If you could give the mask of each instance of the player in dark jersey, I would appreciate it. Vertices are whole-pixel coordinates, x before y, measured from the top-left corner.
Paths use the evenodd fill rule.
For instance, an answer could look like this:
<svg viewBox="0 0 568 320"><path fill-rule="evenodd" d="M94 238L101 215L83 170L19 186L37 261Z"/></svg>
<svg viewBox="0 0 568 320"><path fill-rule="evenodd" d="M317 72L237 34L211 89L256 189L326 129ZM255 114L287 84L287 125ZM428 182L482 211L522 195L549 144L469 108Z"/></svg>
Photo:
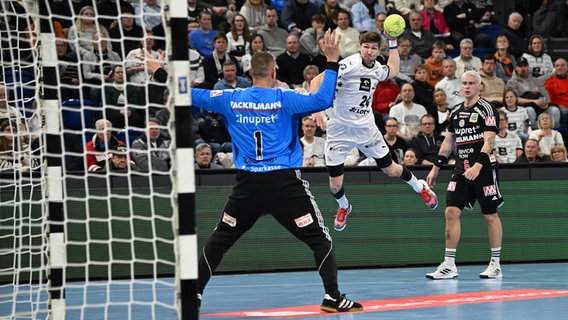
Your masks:
<svg viewBox="0 0 568 320"><path fill-rule="evenodd" d="M502 274L499 260L502 240L502 227L500 219L497 213L497 208L504 202L499 189L495 168L496 158L491 153L494 148L495 137L498 132L499 114L493 105L479 96L480 75L475 71L466 71L462 77L462 89L464 93L465 101L461 103L451 112L448 130L439 152L438 159L428 176L427 181L430 186L434 187L440 168L447 160L455 144L457 148L457 157L454 170L447 188L447 206L445 211L446 221L445 233L446 239L445 259L434 272L426 274L427 279L445 279L454 278L459 275L455 263L455 256L461 232L460 217L463 207L471 209L477 199L488 226L488 234L491 251L491 260L486 270L480 273L480 278L501 278Z"/></svg>
<svg viewBox="0 0 568 320"><path fill-rule="evenodd" d="M266 52L257 53L252 57L250 73L253 79L253 87L244 89L215 91L192 89L193 104L207 110L217 112L223 116L232 139L235 166L238 170L235 185L214 231L206 243L199 261L199 274L197 289L199 299L207 283L221 261L226 251L264 215L270 214L286 229L309 246L314 253L317 269L323 281L325 294L321 310L329 312L363 311L361 304L348 299L338 290L336 257L333 242L319 209L309 189L309 183L301 178L299 168L302 164L302 154L297 133L299 120L302 116L323 110L332 104L337 77L340 37L329 31L325 35L324 53L328 61L323 83L319 91L315 94L301 93L291 90L274 89L273 85L276 78L275 62L273 56Z"/></svg>

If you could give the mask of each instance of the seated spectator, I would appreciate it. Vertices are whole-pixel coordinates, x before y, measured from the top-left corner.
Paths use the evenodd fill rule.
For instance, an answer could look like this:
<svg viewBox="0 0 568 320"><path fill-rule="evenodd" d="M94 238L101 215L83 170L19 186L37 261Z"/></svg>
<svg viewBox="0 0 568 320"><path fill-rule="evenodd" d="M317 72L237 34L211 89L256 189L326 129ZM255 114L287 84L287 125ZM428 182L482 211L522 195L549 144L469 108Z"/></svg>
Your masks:
<svg viewBox="0 0 568 320"><path fill-rule="evenodd" d="M406 19L411 11L414 10L418 11L420 9L421 5L421 1L419 0L390 0L387 2L391 2L394 6L399 14L400 14Z"/></svg>
<svg viewBox="0 0 568 320"><path fill-rule="evenodd" d="M547 79L553 74L554 68L552 60L550 56L546 52L546 43L543 37L539 35L532 35L529 40L528 51L523 54L521 58L527 59L529 68L529 73L533 78L537 78L544 77Z"/></svg>
<svg viewBox="0 0 568 320"><path fill-rule="evenodd" d="M508 38L510 46L509 49L510 54L518 60L526 50L526 44L525 35L520 27L523 21L523 16L518 12L512 12L508 18L507 24L504 28L499 31L498 35L504 35Z"/></svg>
<svg viewBox="0 0 568 320"><path fill-rule="evenodd" d="M144 31L142 27L136 24L134 17L134 12L132 8L122 7L122 10L119 23L109 30L110 38L112 39L109 45L121 58L121 60L124 60L127 54L134 49L139 48L140 42L144 36Z"/></svg>
<svg viewBox="0 0 568 320"><path fill-rule="evenodd" d="M302 34L299 39L300 47L300 51L305 54L313 58L320 54L320 49L318 43L318 39L323 36L325 32L324 28L325 24L325 17L321 14L318 13L313 15L311 19L311 27L305 30Z"/></svg>
<svg viewBox="0 0 568 320"><path fill-rule="evenodd" d="M88 52L92 51L95 44L93 40L93 35L96 33L102 33L104 38L109 39L109 32L103 25L99 25L95 17L95 11L93 7L89 6L84 6L80 11L75 23L69 30L67 37L70 43L72 50L80 54L81 58ZM110 44L107 46L112 50L112 45Z"/></svg>
<svg viewBox="0 0 568 320"><path fill-rule="evenodd" d="M324 31L329 29L333 30L337 28L338 10L341 9L349 11L349 9L345 6L338 0L326 0L320 7L320 13L324 15L326 19Z"/></svg>
<svg viewBox="0 0 568 320"><path fill-rule="evenodd" d="M300 89L306 92L310 92L310 84L313 79L314 78L320 73L319 68L315 65L309 65L304 68L303 73L304 81L302 84Z"/></svg>
<svg viewBox="0 0 568 320"><path fill-rule="evenodd" d="M302 131L303 135L300 140L303 145L303 153L304 163L314 164L310 166L322 167L325 166L325 139L321 137L315 136L317 127L314 119L310 116L307 116L302 119Z"/></svg>
<svg viewBox="0 0 568 320"><path fill-rule="evenodd" d="M424 65L427 71L427 77L426 81L430 86L434 87L444 76L444 70L443 63L445 55L444 47L445 48L444 42L439 41L435 41L432 46L431 56L425 60Z"/></svg>
<svg viewBox="0 0 568 320"><path fill-rule="evenodd" d="M521 139L523 143L527 140L528 136L528 129L530 128L529 117L527 110L523 107L518 105L518 97L514 90L510 89L506 89L503 102L504 106L503 111L507 115L508 125L508 130L517 134Z"/></svg>
<svg viewBox="0 0 568 320"><path fill-rule="evenodd" d="M553 119L550 114L545 113L541 113L538 118L538 130L535 130L530 133L529 139L533 139L539 141L539 156L546 156L550 157L550 150L551 146L560 144L563 145L564 143L562 136L558 131L553 129L554 125Z"/></svg>
<svg viewBox="0 0 568 320"><path fill-rule="evenodd" d="M556 163L564 163L568 162L567 154L567 150L565 146L563 145L553 145L550 150L551 156L551 160Z"/></svg>
<svg viewBox="0 0 568 320"><path fill-rule="evenodd" d="M110 76L113 66L119 64L122 60L118 53L115 52L108 48L108 42L102 38L104 35L100 33L96 33L92 36L95 43L92 51L85 54L81 63L83 80L83 82L90 85L84 85L84 90L87 92L86 97L98 106L102 101L102 85L113 80Z"/></svg>
<svg viewBox="0 0 568 320"><path fill-rule="evenodd" d="M257 32L263 37L264 43L266 47L275 57L285 52L286 48L286 37L288 36L288 32L278 26L278 12L272 7L268 7L265 12L264 20L266 24Z"/></svg>
<svg viewBox="0 0 568 320"><path fill-rule="evenodd" d="M232 21L230 30L227 34L228 44L228 52L240 61L247 51L249 49L251 36L250 29L244 16L240 14L235 14Z"/></svg>
<svg viewBox="0 0 568 320"><path fill-rule="evenodd" d="M443 11L443 14L448 25L451 31L451 36L453 40L453 43L460 43L465 38L473 39L476 47L482 47L491 48L492 44L489 36L479 31L476 25L484 20L484 16L485 10L478 9L473 3L462 0L455 0L446 6Z"/></svg>
<svg viewBox="0 0 568 320"><path fill-rule="evenodd" d="M128 148L124 145L117 145L112 151L110 155L110 159L109 163L106 167L96 171L102 172L103 171L124 171L122 172L131 171L141 171L140 167L129 158L128 153Z"/></svg>
<svg viewBox="0 0 568 320"><path fill-rule="evenodd" d="M224 168L220 165L212 162L213 157L212 154L211 146L206 143L199 143L195 149L195 161L196 169L219 169Z"/></svg>
<svg viewBox="0 0 568 320"><path fill-rule="evenodd" d="M8 170L12 169L26 171L37 170L40 166L40 161L32 155L30 148L26 141L26 134L21 129L25 130L25 126L19 124L15 121L6 119L0 123L0 171Z"/></svg>
<svg viewBox="0 0 568 320"><path fill-rule="evenodd" d="M145 111L142 107L144 104L142 99L146 98L140 92L139 87L125 84L125 77L122 65L114 66L111 74L113 81L104 86L104 97L103 104L104 118L109 120L117 129L121 129L129 127L133 127L144 128Z"/></svg>
<svg viewBox="0 0 568 320"><path fill-rule="evenodd" d="M250 46L245 55L241 58L241 63L244 75L252 79L251 75L249 73L251 65L251 60L253 55L257 52L268 51L265 45L264 40L262 34L256 33L251 36Z"/></svg>
<svg viewBox="0 0 568 320"><path fill-rule="evenodd" d="M211 55L204 58L202 62L205 76L205 80L201 87L208 89L212 89L215 83L216 83L223 78L223 66L225 62L230 60L234 62L237 67L237 75L242 77L242 70L239 65L238 60L227 52L227 46L228 42L225 34L219 33L214 37L214 50Z"/></svg>
<svg viewBox="0 0 568 320"><path fill-rule="evenodd" d="M58 60L57 66L59 82L60 83L59 92L61 100L74 99L80 98L80 92L79 85L80 81L79 76L79 67L77 53L70 50L66 39L56 38L56 49Z"/></svg>
<svg viewBox="0 0 568 320"><path fill-rule="evenodd" d="M377 1L371 0L361 0L352 5L350 11L351 15L351 19L353 23L353 27L360 32L364 32L371 31L375 29L375 18L378 13L382 12L386 13L386 10L383 6L379 5Z"/></svg>
<svg viewBox="0 0 568 320"><path fill-rule="evenodd" d="M311 57L299 51L300 46L297 35L291 34L286 38L286 52L276 57L276 62L278 66L278 73L277 78L282 81L295 88L301 87L304 80L303 73L304 68L311 63Z"/></svg>
<svg viewBox="0 0 568 320"><path fill-rule="evenodd" d="M424 8L420 12L422 16L422 27L428 30L433 33L435 37L452 46L452 48L447 49L453 49L453 41L451 37L450 29L448 25L442 12L436 9L435 6L438 2L438 0L422 0Z"/></svg>
<svg viewBox="0 0 568 320"><path fill-rule="evenodd" d="M438 88L434 90L433 97L434 103L436 107L436 112L434 116L436 120L436 132L444 136L447 131L447 127L449 123L450 117L450 111L447 101L446 93L442 89Z"/></svg>
<svg viewBox="0 0 568 320"><path fill-rule="evenodd" d="M212 153L212 158L219 152L226 152L224 153L232 152L232 147L231 138L224 122L223 117L219 114L214 112L210 112L202 109L195 117L195 119L197 126L197 133L201 137L195 141L195 145L205 142L210 146Z"/></svg>
<svg viewBox="0 0 568 320"><path fill-rule="evenodd" d="M499 110L499 132L495 137L494 152L496 159L499 163L513 163L522 155L523 151L523 145L521 140L519 136L513 131L508 131L508 123L507 114L504 110Z"/></svg>
<svg viewBox="0 0 568 320"><path fill-rule="evenodd" d="M384 21L386 20L387 14L383 12L381 12L376 14L375 20L375 24L376 28L374 30L370 30L376 32L381 36L380 50L380 54L384 56L388 56L389 53L388 40L387 36L384 29Z"/></svg>
<svg viewBox="0 0 568 320"><path fill-rule="evenodd" d="M412 139L419 131L420 118L427 113L426 109L421 105L413 102L414 96L414 90L412 85L408 84L404 84L401 89L401 98L402 102L392 107L388 116L400 119L398 136L404 139Z"/></svg>
<svg viewBox="0 0 568 320"><path fill-rule="evenodd" d="M550 98L544 86L545 78L535 78L530 75L528 71L528 61L522 57L515 67L515 71L512 77L507 83L506 87L513 90L519 98L518 103L526 108L529 115L530 121L533 129L537 129L537 124L536 117L544 112L551 114L554 120L554 123L560 123L560 109L556 106L550 104Z"/></svg>
<svg viewBox="0 0 568 320"><path fill-rule="evenodd" d="M162 9L158 0L145 0L143 4L138 5L135 7L136 23L140 26L144 28L153 28L161 23L161 13Z"/></svg>
<svg viewBox="0 0 568 320"><path fill-rule="evenodd" d="M299 37L303 32L311 26L310 22L313 15L318 13L319 11L317 6L308 0L287 0L280 13L280 25L289 32L295 34Z"/></svg>
<svg viewBox="0 0 568 320"><path fill-rule="evenodd" d="M456 77L460 79L464 72L470 70L479 71L482 66L481 60L477 57L473 56L473 42L470 38L466 38L460 41L460 55L454 59L456 62Z"/></svg>
<svg viewBox="0 0 568 320"><path fill-rule="evenodd" d="M410 82L414 79L415 71L417 66L422 64L423 59L412 51L412 41L404 35L398 38L398 50L400 58L400 65L399 72L395 78L398 84L401 85L404 83Z"/></svg>
<svg viewBox="0 0 568 320"><path fill-rule="evenodd" d="M410 12L408 19L409 21L409 26L405 31L403 35L408 38L412 41L413 52L419 55L421 58L426 59L431 55L432 50L432 46L436 40L435 36L428 30L422 27L422 16L419 11L414 10Z"/></svg>
<svg viewBox="0 0 568 320"><path fill-rule="evenodd" d="M379 82L373 93L372 105L371 105L375 118L375 123L380 130L384 133L385 120L389 117L390 108L394 106L398 101L400 97L400 87L396 83L394 79L388 79Z"/></svg>
<svg viewBox="0 0 568 320"><path fill-rule="evenodd" d="M96 5L99 23L109 30L114 27L119 23L120 17L121 12L134 12L134 8L129 0L101 0L99 1L92 1L97 3Z"/></svg>
<svg viewBox="0 0 568 320"><path fill-rule="evenodd" d="M246 88L251 86L251 83L248 78L241 76L237 76L237 65L231 60L226 60L223 64L223 78L216 83L215 84L213 89L216 90L232 89L241 88Z"/></svg>
<svg viewBox="0 0 568 320"><path fill-rule="evenodd" d="M431 114L424 114L420 120L420 130L414 138L412 138L411 143L414 149L417 160L417 164L428 165L433 165L437 159L439 150L445 136L439 135L436 131L436 120Z"/></svg>
<svg viewBox="0 0 568 320"><path fill-rule="evenodd" d="M524 150L523 154L518 157L515 163L534 163L551 162L550 158L545 156L539 156L539 143L537 140L529 138L525 143Z"/></svg>
<svg viewBox="0 0 568 320"><path fill-rule="evenodd" d="M200 22L199 24L200 16L200 12L204 11L209 13L211 16L212 12L205 2L200 0L187 0L188 15L187 19L188 25L187 24L188 30L188 34L200 27ZM213 27L211 23L210 29ZM208 20L211 22L211 19Z"/></svg>
<svg viewBox="0 0 568 320"><path fill-rule="evenodd" d="M392 118L392 117L385 120L385 133L384 137L385 141L389 147L389 151L390 155L394 162L401 164L403 163L404 153L409 146L407 142L403 139L399 138L397 134L399 130L399 122L396 118Z"/></svg>
<svg viewBox="0 0 568 320"><path fill-rule="evenodd" d="M144 63L138 57L148 58L149 54L151 58L158 59L161 54L153 49L154 43L153 31L150 29L146 29L145 38L140 40L139 47L128 52L125 59L125 67L127 82L134 84L145 84L149 82L151 77L145 69Z"/></svg>
<svg viewBox="0 0 568 320"><path fill-rule="evenodd" d="M213 28L219 32L225 33L229 28L229 22L233 20L234 15L238 13L236 4L234 0L209 0L205 1L201 0L198 0L198 4L199 3L210 12L212 13L212 24Z"/></svg>
<svg viewBox="0 0 568 320"><path fill-rule="evenodd" d="M85 145L85 149L87 168L89 172L97 171L106 167L107 161L111 158L112 150L115 150L118 145L126 145L123 141L117 139L112 133L113 124L109 121L104 119L98 119L95 124L96 133L91 140Z"/></svg>
<svg viewBox="0 0 568 320"><path fill-rule="evenodd" d="M550 97L551 104L557 105L561 111L561 115L560 126L568 127L568 70L567 61L563 58L558 58L555 62L554 66L555 68L555 74L549 79L545 83L545 87Z"/></svg>
<svg viewBox="0 0 568 320"><path fill-rule="evenodd" d="M456 78L456 63L452 58L443 60L443 66L444 78L435 84L435 89L442 89L446 96L447 107L452 109L458 104L464 101L464 97L461 85L461 79Z"/></svg>
<svg viewBox="0 0 568 320"><path fill-rule="evenodd" d="M416 67L414 79L412 86L414 90L413 95L414 97L412 101L423 106L431 114L435 114L434 110L433 97L434 88L427 82L428 71L424 65L420 65Z"/></svg>
<svg viewBox="0 0 568 320"><path fill-rule="evenodd" d="M509 53L509 40L506 35L503 34L496 37L496 51L494 55L496 60L496 73L497 77L501 78L505 83L510 79L514 71L514 68L516 64L516 58Z"/></svg>
<svg viewBox="0 0 568 320"><path fill-rule="evenodd" d="M503 95L504 90L505 92L505 82L501 78L497 77L495 72L496 66L495 59L494 55L488 54L484 56L482 63L482 68L478 71L485 89L482 97L489 101L497 107L502 107Z"/></svg>
<svg viewBox="0 0 568 320"><path fill-rule="evenodd" d="M359 37L360 33L357 29L350 27L350 19L349 12L342 9L338 11L338 17L337 24L338 26L335 30L337 35L341 36L339 48L340 53L340 57L345 58L351 55L359 52Z"/></svg>
<svg viewBox="0 0 568 320"><path fill-rule="evenodd" d="M142 171L147 171L151 169L152 172L166 172L170 169L171 163L169 148L171 141L163 138L161 134L160 124L156 118L150 118L146 123L146 127L145 134L133 142L131 149L132 156L135 162Z"/></svg>
<svg viewBox="0 0 568 320"><path fill-rule="evenodd" d="M240 10L240 14L244 16L246 20L251 31L258 31L263 27L264 23L264 17L267 6L267 3L263 0L246 0L242 6Z"/></svg>
<svg viewBox="0 0 568 320"><path fill-rule="evenodd" d="M214 44L216 40L217 33L218 32L212 29L211 14L207 11L200 11L199 16L199 28L194 30L189 33L189 38L190 48L194 49L200 53L203 58L207 57L211 55L215 49Z"/></svg>
<svg viewBox="0 0 568 320"><path fill-rule="evenodd" d="M411 166L419 164L418 160L419 162L418 156L416 150L411 147L404 152L403 160L403 164L406 166Z"/></svg>

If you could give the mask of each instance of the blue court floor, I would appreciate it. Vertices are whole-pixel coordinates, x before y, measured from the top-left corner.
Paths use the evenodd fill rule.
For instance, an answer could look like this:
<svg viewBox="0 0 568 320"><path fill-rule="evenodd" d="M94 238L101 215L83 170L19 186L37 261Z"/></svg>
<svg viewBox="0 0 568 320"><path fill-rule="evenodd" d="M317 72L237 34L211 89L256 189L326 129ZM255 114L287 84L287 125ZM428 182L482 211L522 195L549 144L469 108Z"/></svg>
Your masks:
<svg viewBox="0 0 568 320"><path fill-rule="evenodd" d="M352 299L361 302L365 308L364 312L331 314L321 312L318 307L323 298L323 289L316 271L228 275L219 275L212 278L204 293L200 319L220 320L237 319L266 319L353 320L374 319L391 320L428 319L471 320L568 320L568 262L560 263L502 264L504 277L500 279L479 279L478 274L485 269L485 265L458 266L459 278L450 280L428 280L423 274L433 271L435 267L339 270L340 290ZM108 320L145 319L178 320L175 310L164 306L173 304L174 294L173 279L160 279L159 284L150 285L144 281L133 284L123 280L108 282L92 282L86 287L82 283L72 282L66 291L67 319ZM9 316L10 302L0 300L0 320L21 318ZM128 302L130 294L139 302L133 305ZM47 312L43 312L37 316L44 320ZM114 307L104 307L109 301ZM7 294L5 286L0 294Z"/></svg>
<svg viewBox="0 0 568 320"><path fill-rule="evenodd" d="M424 268L398 268L354 270L344 270L339 273L340 290L349 297L362 303L366 310L360 313L318 314L319 303L323 297L321 282L316 272L299 272L217 276L212 278L203 296L201 319L219 320L224 319L308 319L312 320L335 319L339 320L356 319L397 319L507 320L555 320L568 319L568 263L543 263L539 264L502 264L504 277L500 279L479 279L478 274L485 269L485 265L467 266L458 266L459 278L450 280L428 280L423 274L433 271L435 266ZM234 313L226 316L220 314L229 312ZM293 308L299 306L311 306L307 308ZM240 315L234 311L247 311Z"/></svg>

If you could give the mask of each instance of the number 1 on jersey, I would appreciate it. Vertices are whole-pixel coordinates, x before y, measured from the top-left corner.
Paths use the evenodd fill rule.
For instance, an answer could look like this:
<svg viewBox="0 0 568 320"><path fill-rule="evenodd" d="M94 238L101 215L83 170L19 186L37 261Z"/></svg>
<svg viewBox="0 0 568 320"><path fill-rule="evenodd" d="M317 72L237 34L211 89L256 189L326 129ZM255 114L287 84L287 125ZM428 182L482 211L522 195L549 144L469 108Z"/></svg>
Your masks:
<svg viewBox="0 0 568 320"><path fill-rule="evenodd" d="M263 159L263 155L262 136L262 131L256 131L255 130L254 135L256 150L256 160L261 160Z"/></svg>

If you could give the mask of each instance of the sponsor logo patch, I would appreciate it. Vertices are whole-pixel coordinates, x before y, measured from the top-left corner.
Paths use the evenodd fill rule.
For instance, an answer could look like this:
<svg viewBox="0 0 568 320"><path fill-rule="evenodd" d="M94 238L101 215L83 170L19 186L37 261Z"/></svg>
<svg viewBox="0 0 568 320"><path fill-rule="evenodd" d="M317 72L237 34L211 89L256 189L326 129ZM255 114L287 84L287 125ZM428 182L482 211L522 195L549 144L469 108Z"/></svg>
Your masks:
<svg viewBox="0 0 568 320"><path fill-rule="evenodd" d="M294 220L297 226L301 228L306 226L310 224L314 221L310 213L308 213L304 215L295 219Z"/></svg>
<svg viewBox="0 0 568 320"><path fill-rule="evenodd" d="M465 121L462 119L460 120L458 125L460 126L458 127L463 127L465 125Z"/></svg>
<svg viewBox="0 0 568 320"><path fill-rule="evenodd" d="M485 119L485 124L488 126L494 126L496 125L496 121L495 116L487 116Z"/></svg>
<svg viewBox="0 0 568 320"><path fill-rule="evenodd" d="M456 186L456 182L454 181L450 181L448 184L447 191L455 191Z"/></svg>
<svg viewBox="0 0 568 320"><path fill-rule="evenodd" d="M484 195L487 196L495 195L497 194L496 187L495 185L488 185L490 186L485 186L483 187Z"/></svg>
<svg viewBox="0 0 568 320"><path fill-rule="evenodd" d="M360 81L360 85L359 90L362 91L367 91L367 92L371 91L371 80L368 78L361 78Z"/></svg>
<svg viewBox="0 0 568 320"><path fill-rule="evenodd" d="M225 212L224 211L222 221L232 227L235 227L237 223L237 219L231 216Z"/></svg>
<svg viewBox="0 0 568 320"><path fill-rule="evenodd" d="M210 93L210 97L221 96L223 92L222 90L212 90Z"/></svg>
<svg viewBox="0 0 568 320"><path fill-rule="evenodd" d="M469 120L472 123L477 123L478 119L478 114L476 113L472 113Z"/></svg>

